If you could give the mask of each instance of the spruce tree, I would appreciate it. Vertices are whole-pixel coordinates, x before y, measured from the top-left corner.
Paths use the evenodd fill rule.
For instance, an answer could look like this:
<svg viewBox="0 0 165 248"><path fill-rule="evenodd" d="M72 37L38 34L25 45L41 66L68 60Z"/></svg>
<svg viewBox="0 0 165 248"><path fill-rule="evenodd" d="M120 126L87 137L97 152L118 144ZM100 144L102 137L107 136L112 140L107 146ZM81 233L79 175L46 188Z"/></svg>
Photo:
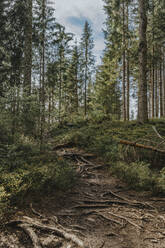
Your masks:
<svg viewBox="0 0 165 248"><path fill-rule="evenodd" d="M77 112L78 114L79 102L79 93L80 69L80 52L77 43L73 46L73 48L72 53L68 69L67 79L68 81L68 90L69 106L69 112L72 113Z"/></svg>
<svg viewBox="0 0 165 248"><path fill-rule="evenodd" d="M88 86L90 78L94 64L94 58L93 53L94 43L92 34L92 30L87 20L84 25L83 33L81 39L81 69L83 72L83 83L82 88L83 86L84 102L84 111L85 117L87 114L88 107L87 104L88 99L87 101L88 96L87 94L88 90Z"/></svg>

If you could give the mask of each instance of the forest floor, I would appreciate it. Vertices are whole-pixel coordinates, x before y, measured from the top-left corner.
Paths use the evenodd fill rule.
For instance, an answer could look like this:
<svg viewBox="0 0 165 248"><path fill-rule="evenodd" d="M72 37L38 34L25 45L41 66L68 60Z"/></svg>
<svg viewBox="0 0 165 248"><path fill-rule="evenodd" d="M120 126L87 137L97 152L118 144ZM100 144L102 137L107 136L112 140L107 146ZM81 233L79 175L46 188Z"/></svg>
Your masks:
<svg viewBox="0 0 165 248"><path fill-rule="evenodd" d="M78 247L99 248L106 248L110 247L117 248L165 248L165 198L155 197L149 192L138 192L129 189L127 185L120 180L113 177L110 173L107 165L101 159L76 148L66 148L57 150L58 156L64 156L74 163L78 176L77 182L73 189L65 193L54 193L45 196L41 199L30 204L30 199L28 208L23 208L16 212L11 218L7 220L0 232L0 248L33 248L49 247L74 248Z"/></svg>

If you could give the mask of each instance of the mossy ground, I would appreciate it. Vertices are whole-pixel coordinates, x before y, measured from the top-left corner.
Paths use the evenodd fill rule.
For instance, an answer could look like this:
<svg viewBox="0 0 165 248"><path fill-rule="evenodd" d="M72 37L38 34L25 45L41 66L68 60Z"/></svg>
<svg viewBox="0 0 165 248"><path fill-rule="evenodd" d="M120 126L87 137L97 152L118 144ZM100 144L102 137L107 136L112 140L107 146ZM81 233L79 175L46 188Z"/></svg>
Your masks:
<svg viewBox="0 0 165 248"><path fill-rule="evenodd" d="M150 120L149 123L143 124L133 121L123 123L122 121L111 121L107 119L105 120L98 120L97 122L92 120L84 121L69 126L65 125L60 129L53 128L52 133L55 137L54 142L64 144L68 142L89 151L94 153L99 157L101 157L104 162L109 164L111 172L118 177L122 178L131 187L138 190L150 190L156 193L161 193L165 194L165 154L161 155L153 151L120 145L118 140L123 139L138 143L140 143L160 148L165 150L165 145L153 129L153 125L162 137L165 137L165 119L160 119Z"/></svg>
<svg viewBox="0 0 165 248"><path fill-rule="evenodd" d="M124 123L120 121L111 121L107 119L95 121L83 119L73 123L66 123L61 126L55 126L51 131L49 135L50 144L46 141L45 151L41 154L39 150L39 145L32 139L25 137L21 137L17 138L17 142L13 144L11 138L7 139L7 133L2 137L0 149L1 153L0 162L0 205L1 213L11 204L14 206L24 201L28 194L50 192L53 190L66 190L74 185L76 178L75 172L71 164L57 155L53 150L53 146L61 144L69 143L95 154L105 162L109 164L109 169L112 174L122 179L131 187L137 190L150 190L153 192L165 194L165 158L159 154L149 151L135 149L125 146L119 145L119 140L124 139L145 144L149 144L154 146L162 142L152 128L154 125L162 137L165 137L165 119L153 120L148 123L143 125L133 121ZM161 144L160 148L164 149L165 144Z"/></svg>

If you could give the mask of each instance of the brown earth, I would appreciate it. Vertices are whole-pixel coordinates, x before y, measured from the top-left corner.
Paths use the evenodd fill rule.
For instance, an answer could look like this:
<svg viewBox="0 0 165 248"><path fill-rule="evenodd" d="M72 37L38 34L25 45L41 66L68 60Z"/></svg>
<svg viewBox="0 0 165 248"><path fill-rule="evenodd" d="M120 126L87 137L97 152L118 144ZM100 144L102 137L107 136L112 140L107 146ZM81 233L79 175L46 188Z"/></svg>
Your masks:
<svg viewBox="0 0 165 248"><path fill-rule="evenodd" d="M138 192L131 190L122 182L109 174L108 166L92 156L92 154L86 154L79 150L66 148L68 149L58 151L59 155L67 157L74 162L78 175L78 181L74 188L66 193L54 193L50 196L46 196L38 202L33 203L30 208L16 212L12 219L6 224L4 229L0 233L0 248L34 248L49 247L74 248L78 247L99 248L165 248L165 198L152 197L151 192Z"/></svg>

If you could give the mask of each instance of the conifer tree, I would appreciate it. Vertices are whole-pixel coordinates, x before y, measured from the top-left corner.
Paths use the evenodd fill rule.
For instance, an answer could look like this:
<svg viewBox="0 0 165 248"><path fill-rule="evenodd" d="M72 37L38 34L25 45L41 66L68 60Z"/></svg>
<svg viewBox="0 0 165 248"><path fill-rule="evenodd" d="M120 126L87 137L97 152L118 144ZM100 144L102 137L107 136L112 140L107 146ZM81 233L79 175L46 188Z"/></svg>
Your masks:
<svg viewBox="0 0 165 248"><path fill-rule="evenodd" d="M79 103L79 93L80 69L80 52L77 43L76 43L73 48L71 57L68 69L67 79L68 81L68 91L69 104L70 108L69 112L73 113L76 112L78 113Z"/></svg>
<svg viewBox="0 0 165 248"><path fill-rule="evenodd" d="M87 114L88 107L87 104L87 100L88 96L87 95L89 79L90 79L90 75L91 75L94 64L94 59L93 52L94 44L92 34L92 30L87 20L84 25L83 34L82 33L81 44L81 68L83 72L83 84L84 102L84 111L85 117Z"/></svg>
<svg viewBox="0 0 165 248"><path fill-rule="evenodd" d="M33 9L33 2L32 0L27 0L25 3L26 9L25 24L24 26L25 30L25 34L24 53L24 85L25 91L29 96L31 92L31 83L32 65L32 27Z"/></svg>

